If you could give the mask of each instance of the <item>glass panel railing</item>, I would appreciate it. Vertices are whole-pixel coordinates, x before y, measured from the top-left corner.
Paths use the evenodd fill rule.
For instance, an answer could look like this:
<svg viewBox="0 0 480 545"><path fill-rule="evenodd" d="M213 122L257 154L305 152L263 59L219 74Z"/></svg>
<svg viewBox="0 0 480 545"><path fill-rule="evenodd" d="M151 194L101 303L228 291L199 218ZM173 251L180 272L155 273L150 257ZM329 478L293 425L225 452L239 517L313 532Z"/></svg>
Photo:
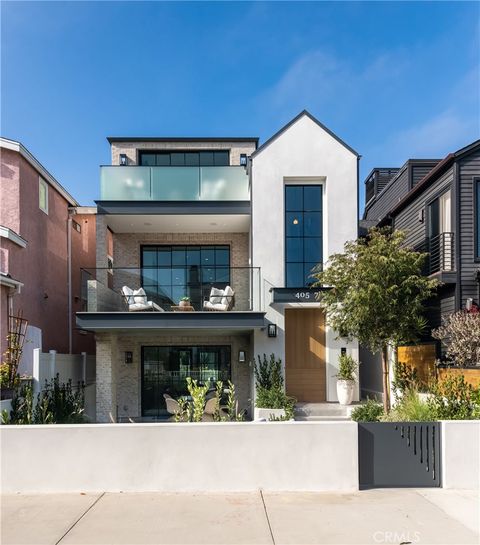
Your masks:
<svg viewBox="0 0 480 545"><path fill-rule="evenodd" d="M146 200L153 201L222 201L249 200L249 179L244 167L237 166L215 167L159 167L137 166L101 166L101 200L136 201Z"/></svg>
<svg viewBox="0 0 480 545"><path fill-rule="evenodd" d="M177 311L182 298L188 297L193 311L259 311L261 307L260 280L260 269L251 267L219 267L180 266L176 267L163 267L88 269L82 270L82 279L83 309L89 312L108 312ZM133 293L143 287L144 293Z"/></svg>
<svg viewBox="0 0 480 545"><path fill-rule="evenodd" d="M200 174L201 200L213 201L220 200L249 200L249 181L244 167L226 166L228 167L201 167Z"/></svg>
<svg viewBox="0 0 480 545"><path fill-rule="evenodd" d="M200 177L199 168L195 167L151 167L152 173L152 200L157 201L195 201L200 199Z"/></svg>
<svg viewBox="0 0 480 545"><path fill-rule="evenodd" d="M101 200L131 200L135 201L146 200L151 200L151 171L149 167L135 166L112 166L108 167L101 167Z"/></svg>

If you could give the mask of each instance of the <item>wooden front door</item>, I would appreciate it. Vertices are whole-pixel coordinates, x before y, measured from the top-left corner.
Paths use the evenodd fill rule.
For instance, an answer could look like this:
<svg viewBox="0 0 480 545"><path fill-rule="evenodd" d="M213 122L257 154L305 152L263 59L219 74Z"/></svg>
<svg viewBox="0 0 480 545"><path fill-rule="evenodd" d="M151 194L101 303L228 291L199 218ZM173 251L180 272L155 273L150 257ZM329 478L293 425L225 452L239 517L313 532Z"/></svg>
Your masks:
<svg viewBox="0 0 480 545"><path fill-rule="evenodd" d="M285 318L286 392L301 402L326 402L326 377L325 354L325 323L323 310L318 309L286 309Z"/></svg>

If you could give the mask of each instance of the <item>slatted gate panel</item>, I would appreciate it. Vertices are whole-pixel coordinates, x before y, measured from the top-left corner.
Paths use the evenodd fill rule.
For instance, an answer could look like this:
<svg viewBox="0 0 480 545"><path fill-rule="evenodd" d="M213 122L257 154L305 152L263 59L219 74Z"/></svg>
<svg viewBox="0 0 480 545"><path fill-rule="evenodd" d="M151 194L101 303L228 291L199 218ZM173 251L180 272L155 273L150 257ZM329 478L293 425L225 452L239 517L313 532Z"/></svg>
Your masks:
<svg viewBox="0 0 480 545"><path fill-rule="evenodd" d="M439 422L384 422L380 423L358 423L359 459L359 483L361 487L438 487L442 484L440 480L441 472L441 428Z"/></svg>

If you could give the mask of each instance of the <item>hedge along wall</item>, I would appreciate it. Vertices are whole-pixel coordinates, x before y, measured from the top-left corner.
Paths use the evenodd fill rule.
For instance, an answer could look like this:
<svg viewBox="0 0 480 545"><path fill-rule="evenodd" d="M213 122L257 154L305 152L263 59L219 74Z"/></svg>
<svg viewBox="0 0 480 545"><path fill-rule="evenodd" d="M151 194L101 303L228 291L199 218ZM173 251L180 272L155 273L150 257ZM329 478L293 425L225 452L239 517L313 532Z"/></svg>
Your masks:
<svg viewBox="0 0 480 545"><path fill-rule="evenodd" d="M2 440L1 475L3 493L43 493L117 491L244 491L260 489L275 491L349 491L358 489L358 438L357 423L338 421L334 422L292 422L108 424L22 426L0 426L0 436Z"/></svg>

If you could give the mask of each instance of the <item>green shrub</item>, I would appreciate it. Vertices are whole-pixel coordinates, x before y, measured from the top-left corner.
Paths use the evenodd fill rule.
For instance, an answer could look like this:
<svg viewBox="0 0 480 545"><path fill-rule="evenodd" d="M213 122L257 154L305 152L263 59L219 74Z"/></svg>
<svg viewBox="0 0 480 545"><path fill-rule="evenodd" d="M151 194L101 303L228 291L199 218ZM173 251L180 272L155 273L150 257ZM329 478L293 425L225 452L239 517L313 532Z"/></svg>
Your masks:
<svg viewBox="0 0 480 545"><path fill-rule="evenodd" d="M269 360L264 353L263 358L258 355L258 364L255 364L254 372L255 376L256 397L255 406L257 407L273 409L284 409L286 414L285 419L289 420L293 418L294 410L296 399L285 394L284 387L284 380L281 367L281 360L276 358L274 354L271 354Z"/></svg>
<svg viewBox="0 0 480 545"><path fill-rule="evenodd" d="M363 404L356 407L352 412L351 417L353 421L360 422L378 422L384 413L382 405L378 403L374 400L367 398L367 401Z"/></svg>
<svg viewBox="0 0 480 545"><path fill-rule="evenodd" d="M355 381L357 376L358 364L356 360L350 355L345 354L341 354L338 359L339 363L338 374L337 372L336 378L340 380L346 380Z"/></svg>
<svg viewBox="0 0 480 545"><path fill-rule="evenodd" d="M433 421L437 419L437 415L434 407L432 407L430 403L422 401L416 391L412 390L408 390L388 414L381 419L385 421L395 422L400 421Z"/></svg>
<svg viewBox="0 0 480 545"><path fill-rule="evenodd" d="M258 364L255 363L254 369L255 381L255 387L258 388L270 389L275 388L283 388L284 382L281 367L281 359L276 359L275 355L271 354L268 360L266 355L264 353L262 360L259 354L258 357Z"/></svg>
<svg viewBox="0 0 480 545"><path fill-rule="evenodd" d="M466 382L463 375L456 375L452 376L448 376L444 379L436 383L432 392L432 397L428 402L436 414L438 419L453 420L476 419L480 419L480 388L476 388Z"/></svg>
<svg viewBox="0 0 480 545"><path fill-rule="evenodd" d="M66 383L59 383L59 374L49 382L45 382L45 388L37 397L37 404L33 405L33 393L31 383L26 383L19 386L13 399L9 424L67 424L85 422L84 411L84 385L80 383L77 391L73 389L71 379Z"/></svg>
<svg viewBox="0 0 480 545"><path fill-rule="evenodd" d="M273 388L269 389L261 388L257 388L256 407L272 409L285 409L285 417L288 421L293 418L296 399L286 395L283 389Z"/></svg>

